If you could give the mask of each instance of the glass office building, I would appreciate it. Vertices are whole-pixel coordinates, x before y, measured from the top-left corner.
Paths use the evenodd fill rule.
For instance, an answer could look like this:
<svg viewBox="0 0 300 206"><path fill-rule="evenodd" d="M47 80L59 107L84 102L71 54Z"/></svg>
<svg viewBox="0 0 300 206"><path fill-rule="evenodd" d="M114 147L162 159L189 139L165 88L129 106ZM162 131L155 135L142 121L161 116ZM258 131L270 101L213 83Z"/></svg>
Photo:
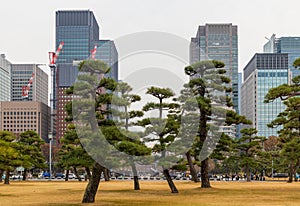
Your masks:
<svg viewBox="0 0 300 206"><path fill-rule="evenodd" d="M276 34L273 34L269 40L264 46L264 53L287 53L289 58L288 63L292 76L293 77L300 75L300 70L293 67L293 63L296 59L300 57L300 37L284 37L276 38Z"/></svg>
<svg viewBox="0 0 300 206"><path fill-rule="evenodd" d="M68 10L64 11L56 11L56 48L59 46L60 42L64 42L64 45L59 57L57 60L58 74L58 87L68 87L74 84L75 81L78 74L77 66L73 66L73 60L84 60L89 58L90 52L91 47L93 47L92 42L99 39L99 27L95 17L92 11L86 10Z"/></svg>
<svg viewBox="0 0 300 206"><path fill-rule="evenodd" d="M254 56L247 65L244 69L244 82L242 86L241 99L241 114L245 116L248 119L252 121L252 127L257 129L259 136L263 136L267 137L272 136L278 136L277 131L282 128L270 128L266 126L277 117L277 115L285 109L284 105L280 99L277 99L273 102L268 104L264 103L264 99L269 90L280 85L289 83L288 54L264 54L255 54Z"/></svg>
<svg viewBox="0 0 300 206"><path fill-rule="evenodd" d="M110 71L107 75L106 73L106 77L109 77L117 81L118 81L118 54L114 41L110 40L98 40L100 41L95 41L94 44L97 45L97 50L95 58L104 62L110 67Z"/></svg>
<svg viewBox="0 0 300 206"><path fill-rule="evenodd" d="M225 68L227 71L226 75L231 79L232 92L232 96L234 108L238 113L238 41L237 26L230 24L207 24L204 26L199 26L197 32L196 37L191 38L190 47L190 64L200 61L205 60L217 60L221 61L225 63Z"/></svg>
<svg viewBox="0 0 300 206"><path fill-rule="evenodd" d="M65 10L56 12L56 48L59 46L60 42L64 42L63 48L57 60L57 73L56 77L57 85L54 81L54 87L58 89L55 91L54 104L54 109L56 109L56 136L60 139L63 135L69 123L65 121L67 114L65 110L65 107L68 102L72 100L72 96L65 94L66 89L74 84L78 75L78 66L72 63L88 59L91 57L91 51L96 44L97 50L95 58L104 61L111 68L110 73L106 75L118 81L118 54L114 42L110 40L99 40L99 26L93 12L88 10Z"/></svg>
<svg viewBox="0 0 300 206"><path fill-rule="evenodd" d="M48 76L38 65L34 64L12 64L11 71L11 79L12 83L11 96L11 101L35 101L45 103L43 104L48 105ZM28 85L29 80L32 76L34 73L33 83L32 81L28 95L28 99L24 99L22 96L22 87Z"/></svg>
<svg viewBox="0 0 300 206"><path fill-rule="evenodd" d="M0 101L10 101L11 99L11 64L6 58L4 54L1 54L0 57Z"/></svg>

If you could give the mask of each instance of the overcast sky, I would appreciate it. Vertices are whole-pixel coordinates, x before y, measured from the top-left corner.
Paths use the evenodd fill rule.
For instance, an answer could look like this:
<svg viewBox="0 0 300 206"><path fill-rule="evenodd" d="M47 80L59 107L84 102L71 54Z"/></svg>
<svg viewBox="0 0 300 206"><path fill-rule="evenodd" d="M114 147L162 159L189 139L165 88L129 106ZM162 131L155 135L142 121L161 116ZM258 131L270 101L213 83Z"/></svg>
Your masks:
<svg viewBox="0 0 300 206"><path fill-rule="evenodd" d="M239 45L239 70L241 71L245 65L251 58L255 52L261 52L263 45L266 41L265 37L270 37L273 33L277 33L277 37L284 36L300 36L300 27L298 26L300 1L292 0L253 0L249 1L235 0L211 0L207 1L199 0L114 0L28 0L24 1L10 0L1 0L0 15L1 22L0 43L0 52L5 53L8 59L14 63L48 63L48 51L54 51L55 33L55 11L62 9L89 9L93 11L101 28L101 39L116 39L128 34L144 31L161 31L176 35L189 41L190 38L196 34L197 26L207 23L231 23L238 25Z"/></svg>

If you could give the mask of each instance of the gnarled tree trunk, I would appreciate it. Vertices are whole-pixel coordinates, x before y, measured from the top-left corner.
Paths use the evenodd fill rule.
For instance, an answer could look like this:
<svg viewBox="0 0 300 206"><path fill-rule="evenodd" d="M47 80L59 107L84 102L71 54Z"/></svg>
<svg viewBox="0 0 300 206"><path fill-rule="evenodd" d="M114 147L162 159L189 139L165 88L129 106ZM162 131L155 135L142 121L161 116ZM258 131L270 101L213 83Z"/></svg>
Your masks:
<svg viewBox="0 0 300 206"><path fill-rule="evenodd" d="M82 181L81 177L79 175L76 167L73 167L75 176L77 177L78 181Z"/></svg>
<svg viewBox="0 0 300 206"><path fill-rule="evenodd" d="M201 188L209 188L211 187L209 177L209 173L208 168L209 168L208 166L209 162L208 160L210 159L206 158L205 160L201 161Z"/></svg>
<svg viewBox="0 0 300 206"><path fill-rule="evenodd" d="M110 179L110 174L108 173L110 173L109 169L105 168L103 172L104 178L105 181L109 181Z"/></svg>
<svg viewBox="0 0 300 206"><path fill-rule="evenodd" d="M293 165L294 161L293 160L290 162L289 169L289 175L287 183L288 181L288 183L292 183L293 182L293 178L294 170Z"/></svg>
<svg viewBox="0 0 300 206"><path fill-rule="evenodd" d="M66 170L65 181L68 181L69 177L69 170Z"/></svg>
<svg viewBox="0 0 300 206"><path fill-rule="evenodd" d="M10 170L6 170L5 181L4 179L4 184L9 184Z"/></svg>
<svg viewBox="0 0 300 206"><path fill-rule="evenodd" d="M22 180L25 181L26 180L28 171L27 168L25 168L23 173L23 177Z"/></svg>
<svg viewBox="0 0 300 206"><path fill-rule="evenodd" d="M250 168L248 164L247 163L245 168L246 170L246 181L248 182L252 181L251 180Z"/></svg>
<svg viewBox="0 0 300 206"><path fill-rule="evenodd" d="M136 166L134 162L131 163L131 164L134 180L134 190L140 190L140 188L138 176Z"/></svg>
<svg viewBox="0 0 300 206"><path fill-rule="evenodd" d="M104 170L105 168L101 166L101 165L96 162L95 162L93 167L92 170L92 175L90 180L86 188L85 193L83 198L82 203L91 203L95 202L95 198L98 188L100 182L101 174Z"/></svg>
<svg viewBox="0 0 300 206"><path fill-rule="evenodd" d="M3 179L2 179L4 171L2 170L0 170L0 182L3 182Z"/></svg>
<svg viewBox="0 0 300 206"><path fill-rule="evenodd" d="M87 175L87 179L90 180L91 179L91 175L90 168L89 167L85 167L85 168Z"/></svg>
<svg viewBox="0 0 300 206"><path fill-rule="evenodd" d="M196 182L200 182L199 177L198 179L197 173L194 166L190 152L189 150L186 154L187 159L190 169L190 173L192 177L192 181Z"/></svg>
<svg viewBox="0 0 300 206"><path fill-rule="evenodd" d="M165 176L167 181L172 193L177 193L179 192L176 187L169 173L169 170L168 169L164 169L163 172L164 176Z"/></svg>

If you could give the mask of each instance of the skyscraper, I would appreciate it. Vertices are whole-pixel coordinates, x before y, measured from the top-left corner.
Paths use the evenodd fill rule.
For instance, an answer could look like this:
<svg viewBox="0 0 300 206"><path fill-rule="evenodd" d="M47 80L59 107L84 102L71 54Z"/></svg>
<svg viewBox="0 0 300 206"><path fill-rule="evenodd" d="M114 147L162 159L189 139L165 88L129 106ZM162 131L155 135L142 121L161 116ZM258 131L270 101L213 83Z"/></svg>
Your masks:
<svg viewBox="0 0 300 206"><path fill-rule="evenodd" d="M57 48L60 42L64 42L64 46L62 51L57 61L58 73L58 87L69 87L74 84L77 76L78 72L77 66L73 66L73 60L84 60L89 58L90 51L93 46L93 42L99 40L99 27L95 17L92 11L86 10L68 10L64 11L56 11L56 46Z"/></svg>
<svg viewBox="0 0 300 206"><path fill-rule="evenodd" d="M32 101L41 102L47 105L48 105L48 75L36 64L12 64L11 69L11 80L12 84L11 97L11 101L24 101L24 98L22 96L22 87L28 85L29 81L29 80L32 76L34 74L33 82L32 83L29 90L29 93L27 101Z"/></svg>
<svg viewBox="0 0 300 206"><path fill-rule="evenodd" d="M0 101L10 101L11 99L11 63L6 59L4 54L1 54L0 57Z"/></svg>
<svg viewBox="0 0 300 206"><path fill-rule="evenodd" d="M190 49L190 64L194 63L198 61L207 60L217 60L221 61L225 63L225 68L227 71L226 75L231 79L232 92L232 96L234 108L238 113L238 41L237 26L231 24L207 24L204 26L199 26L197 32L196 37L191 38Z"/></svg>
<svg viewBox="0 0 300 206"><path fill-rule="evenodd" d="M110 72L105 76L108 77L109 77L117 81L118 81L118 54L114 41L110 40L99 40L94 42L94 45L97 45L97 52L95 58L96 59L98 59L104 62L111 68Z"/></svg>
<svg viewBox="0 0 300 206"><path fill-rule="evenodd" d="M62 42L64 42L63 49L57 61L57 89L55 98L56 100L56 122L57 120L56 135L58 139L62 137L68 124L65 120L67 116L65 109L66 103L72 100L72 96L65 94L65 90L75 83L78 73L78 67L73 64L74 61L82 61L90 58L91 50L96 46L98 47L95 58L104 61L111 69L109 74L106 75L118 81L118 54L113 41L109 40L99 40L99 27L96 19L92 11L86 10L67 10L65 11L56 11L56 48Z"/></svg>
<svg viewBox="0 0 300 206"><path fill-rule="evenodd" d="M277 131L281 128L268 128L267 125L276 118L278 114L284 110L285 108L284 104L278 99L271 103L265 104L263 99L270 89L280 85L289 83L288 55L288 54L263 54L255 54L253 58L249 62L244 69L244 82L242 86L241 99L241 114L245 116L248 119L252 121L252 127L258 131L258 135L267 137L272 136L278 136Z"/></svg>
<svg viewBox="0 0 300 206"><path fill-rule="evenodd" d="M293 67L293 63L296 59L300 57L300 37L284 37L276 38L275 34L274 33L265 45L264 44L263 50L264 48L264 53L287 53L288 55L289 61L288 65L293 77L300 75L300 70Z"/></svg>

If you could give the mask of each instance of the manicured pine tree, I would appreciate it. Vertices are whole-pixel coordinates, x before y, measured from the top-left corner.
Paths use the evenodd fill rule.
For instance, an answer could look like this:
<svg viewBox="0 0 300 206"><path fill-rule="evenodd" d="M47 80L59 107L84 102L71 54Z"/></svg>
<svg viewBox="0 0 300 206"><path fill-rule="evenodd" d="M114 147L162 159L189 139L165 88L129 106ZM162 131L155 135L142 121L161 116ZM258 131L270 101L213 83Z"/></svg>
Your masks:
<svg viewBox="0 0 300 206"><path fill-rule="evenodd" d="M21 133L17 141L20 145L20 150L21 154L29 155L31 158L22 165L24 167L23 180L26 180L27 174L29 169L34 168L38 168L42 169L46 168L44 155L43 157L41 146L45 143L44 142L35 131L26 131Z"/></svg>
<svg viewBox="0 0 300 206"><path fill-rule="evenodd" d="M167 181L172 193L178 193L178 190L175 185L169 173L170 165L166 164L164 159L167 157L166 150L169 145L173 143L179 131L180 124L179 123L177 114L171 113L175 110L179 108L178 104L173 102L169 103L165 102L176 94L169 88L149 87L146 93L156 98L159 102L149 102L142 108L146 112L153 110L158 110L158 118L147 118L142 120L138 122L138 125L145 127L145 136L152 135L146 141L150 141L155 143L152 149L153 153L159 153L163 169L163 173ZM164 110L168 112L167 118L164 118L163 113Z"/></svg>
<svg viewBox="0 0 300 206"><path fill-rule="evenodd" d="M272 121L268 126L272 128L276 128L282 125L282 129L278 131L279 137L279 141L283 144L287 144L282 152L282 157L284 157L286 161L289 161L289 177L288 182L292 182L295 175L296 168L299 167L300 161L295 159L291 156L297 156L294 151L297 151L297 148L292 149L291 146L297 146L297 140L294 140L300 138L300 85L300 75L292 78L292 84L284 84L274 88L270 89L265 97L265 103L271 103L278 99L279 99L285 104L286 108L284 111L278 114L277 118ZM300 57L294 61L293 66L296 68L300 68ZM289 151L292 154L288 155Z"/></svg>
<svg viewBox="0 0 300 206"><path fill-rule="evenodd" d="M227 85L230 83L230 79L225 75L226 71L224 68L225 64L222 62L214 60L210 61L201 61L185 67L185 73L191 78L186 87L189 86L192 94L194 94L189 98L196 98L198 109L193 111L198 111L199 115L199 119L198 124L199 128L197 137L195 139L195 145L193 149L197 155L200 154L201 166L201 188L210 188L209 173L209 156L217 144L219 139L222 135L220 134L219 130L222 125L222 121L224 121L225 125L236 125L242 123L249 124L249 121L244 117L239 115L231 109L232 105L231 98L227 95L233 90Z"/></svg>

